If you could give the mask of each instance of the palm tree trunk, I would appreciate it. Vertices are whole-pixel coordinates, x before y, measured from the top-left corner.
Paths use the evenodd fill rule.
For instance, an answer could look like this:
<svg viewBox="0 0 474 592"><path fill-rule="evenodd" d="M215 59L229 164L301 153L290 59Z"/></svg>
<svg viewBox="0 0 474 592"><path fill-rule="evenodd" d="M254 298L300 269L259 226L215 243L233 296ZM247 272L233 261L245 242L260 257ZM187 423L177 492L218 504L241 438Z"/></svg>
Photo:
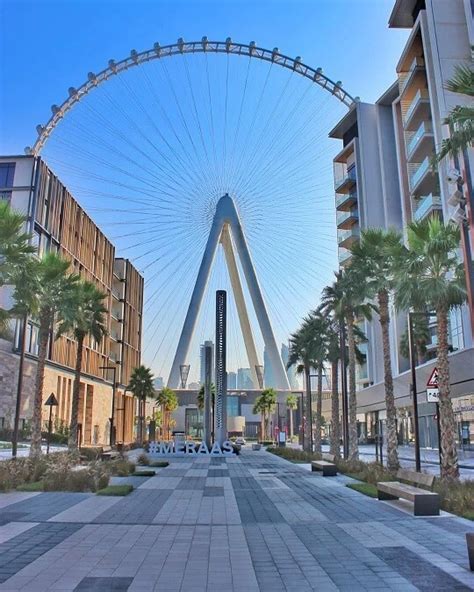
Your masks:
<svg viewBox="0 0 474 592"><path fill-rule="evenodd" d="M382 335L384 370L385 401L386 405L387 443L387 466L390 471L395 472L400 468L397 449L398 442L396 425L396 410L394 401L393 382L390 345L389 328L390 321L389 310L389 296L387 290L382 290L378 292L379 314L379 318L381 327Z"/></svg>
<svg viewBox="0 0 474 592"><path fill-rule="evenodd" d="M80 393L80 382L82 366L84 336L80 336L77 340L77 346L74 381L72 397L70 430L68 442L68 447L70 451L76 451L78 446L77 438L78 434L78 416Z"/></svg>
<svg viewBox="0 0 474 592"><path fill-rule="evenodd" d="M41 434L44 374L50 328L51 326L51 315L47 312L42 312L40 315L38 360L37 365L35 388L35 394L33 410L30 456L35 457L41 455L41 442L42 438Z"/></svg>
<svg viewBox="0 0 474 592"><path fill-rule="evenodd" d="M311 387L310 368L305 366L306 397L306 419L308 428L309 429L305 430L306 440L305 442L307 451L312 452L312 428L313 430L312 421L312 406Z"/></svg>
<svg viewBox="0 0 474 592"><path fill-rule="evenodd" d="M450 374L448 354L449 349L448 344L448 323L447 310L441 307L437 311L437 335L438 339L437 356L439 399L439 407L441 439L441 479L459 479L458 457L455 438L456 428L455 421L450 394Z"/></svg>
<svg viewBox="0 0 474 592"><path fill-rule="evenodd" d="M340 458L340 428L339 405L338 378L338 360L331 363L331 387L332 391L331 396L331 428L330 451L336 458Z"/></svg>
<svg viewBox="0 0 474 592"><path fill-rule="evenodd" d="M347 319L348 356L349 360L349 460L358 460L358 447L357 424L357 405L356 394L355 371L356 358L355 349L354 320L352 313Z"/></svg>
<svg viewBox="0 0 474 592"><path fill-rule="evenodd" d="M292 440L293 436L293 409L290 408L290 440Z"/></svg>
<svg viewBox="0 0 474 592"><path fill-rule="evenodd" d="M321 438L322 416L322 379L323 369L321 365L318 370L318 383L317 400L315 434L315 440L314 438L315 446L315 453L321 453Z"/></svg>

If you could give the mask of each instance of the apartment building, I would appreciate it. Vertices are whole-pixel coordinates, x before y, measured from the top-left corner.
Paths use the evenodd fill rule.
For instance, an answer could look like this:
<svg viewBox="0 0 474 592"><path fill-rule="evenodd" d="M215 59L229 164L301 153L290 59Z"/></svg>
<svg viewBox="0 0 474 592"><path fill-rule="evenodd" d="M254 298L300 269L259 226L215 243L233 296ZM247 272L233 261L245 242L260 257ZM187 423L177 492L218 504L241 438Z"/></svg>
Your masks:
<svg viewBox="0 0 474 592"><path fill-rule="evenodd" d="M330 136L343 141L343 148L334 161L339 251L340 266L350 264L350 247L359 237L360 229L372 226L386 228L391 226L404 230L409 222L435 215L448 219L454 214L449 200L454 188L447 180L447 171L459 163L443 162L435 172L430 165L431 156L449 132L443 121L453 106L467 102L467 98L447 91L445 85L452 75L457 64L472 61L474 5L471 0L396 0L389 22L390 27L412 29L396 68L397 81L373 106L358 102L332 131ZM471 311L466 307L452 312L450 320L450 338L453 349L450 359L453 403L458 422L460 444L469 446L474 443L474 356ZM367 436L375 415L381 420L385 419L381 333L374 322L367 326L367 368L359 369L358 417L362 430ZM399 340L406 324L404 316L396 317L391 329L392 361L396 402L405 431L409 435L412 424L410 416L410 380L406 362L399 352ZM436 406L426 401L426 383L435 364L430 361L417 368L421 444L427 446L437 447ZM465 178L464 190L472 195L471 182L474 160L472 150L463 163ZM435 350L436 327L432 326L433 344ZM474 226L471 219L470 230L472 239Z"/></svg>
<svg viewBox="0 0 474 592"><path fill-rule="evenodd" d="M85 341L79 410L80 444L89 445L108 443L110 436L110 422L115 381L115 407L114 418L116 442L133 440L135 411L133 397L126 390L132 369L140 363L143 297L143 278L128 260L115 257L115 248L40 157L29 156L0 157L0 197L27 217L27 229L40 256L48 251L56 252L71 262L71 270L92 282L105 294L107 336L98 344L92 338ZM66 335L55 340L51 334L45 375L44 400L53 392L60 404L52 410L55 426L68 425L70 421L74 363L76 354L76 343L72 336ZM12 341L0 339L0 422L4 428L12 425L17 391L19 354L22 326L18 321L13 328ZM35 319L27 319L26 360L22 395L21 424L25 425L32 415L36 358L38 351L38 328ZM4 287L0 292L0 305L7 308L10 304L11 290ZM48 413L44 408L44 420Z"/></svg>

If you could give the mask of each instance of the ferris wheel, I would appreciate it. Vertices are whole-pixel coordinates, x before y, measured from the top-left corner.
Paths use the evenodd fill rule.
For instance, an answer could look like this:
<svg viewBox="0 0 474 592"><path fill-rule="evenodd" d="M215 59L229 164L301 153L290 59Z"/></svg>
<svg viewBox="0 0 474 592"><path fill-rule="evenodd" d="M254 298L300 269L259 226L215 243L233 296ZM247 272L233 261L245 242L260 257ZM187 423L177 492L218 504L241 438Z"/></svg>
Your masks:
<svg viewBox="0 0 474 592"><path fill-rule="evenodd" d="M51 106L52 114L46 124L37 126L38 137L28 153L42 156L113 242L121 256L128 257L145 276L144 361L160 376L170 369L218 201L228 193L236 204L278 341L284 343L301 318L313 305L337 264L332 181L332 158L337 149L327 137L330 130L356 99L319 69L307 65L298 57L292 59L278 51L231 41L210 41L204 36L201 41L171 44L140 52L134 50L122 61L109 60L107 68L96 74L90 71L84 84L70 88L63 104ZM199 344L213 335L212 295L216 289L232 290L223 252L218 250L192 343L191 376L197 377ZM229 367L245 367L247 358L238 326L236 303L229 299ZM257 336L257 347L263 352L263 340Z"/></svg>

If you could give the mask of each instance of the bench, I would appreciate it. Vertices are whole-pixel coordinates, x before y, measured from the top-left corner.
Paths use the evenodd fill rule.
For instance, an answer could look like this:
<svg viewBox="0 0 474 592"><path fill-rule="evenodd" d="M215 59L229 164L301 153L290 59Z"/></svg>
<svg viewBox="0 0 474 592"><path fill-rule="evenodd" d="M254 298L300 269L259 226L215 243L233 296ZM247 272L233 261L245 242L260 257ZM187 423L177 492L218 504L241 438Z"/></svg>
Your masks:
<svg viewBox="0 0 474 592"><path fill-rule="evenodd" d="M121 456L119 452L112 450L111 446L104 446L102 449L101 456L101 460L110 460L118 458Z"/></svg>
<svg viewBox="0 0 474 592"><path fill-rule="evenodd" d="M393 482L381 482L377 483L378 500L395 500L401 498L408 500L414 504L414 516L434 516L439 515L440 505L440 499L438 494L419 487L422 486L432 488L436 476L405 469L399 469L396 476L399 481ZM401 481L409 482L409 484L402 483Z"/></svg>
<svg viewBox="0 0 474 592"><path fill-rule="evenodd" d="M337 466L334 464L335 456L331 454L324 453L322 456L322 460L311 461L311 471L322 471L323 477L328 476L337 476Z"/></svg>

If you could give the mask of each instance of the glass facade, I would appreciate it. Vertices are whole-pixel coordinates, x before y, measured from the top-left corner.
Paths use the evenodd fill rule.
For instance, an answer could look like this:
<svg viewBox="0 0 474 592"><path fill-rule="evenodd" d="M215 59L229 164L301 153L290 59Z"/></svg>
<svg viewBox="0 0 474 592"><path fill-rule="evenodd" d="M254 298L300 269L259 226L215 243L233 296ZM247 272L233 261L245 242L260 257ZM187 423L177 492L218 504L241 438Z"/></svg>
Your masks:
<svg viewBox="0 0 474 592"><path fill-rule="evenodd" d="M15 170L15 163L0 163L0 201L10 201L11 197L11 191L5 191L4 189L13 187L13 183Z"/></svg>

